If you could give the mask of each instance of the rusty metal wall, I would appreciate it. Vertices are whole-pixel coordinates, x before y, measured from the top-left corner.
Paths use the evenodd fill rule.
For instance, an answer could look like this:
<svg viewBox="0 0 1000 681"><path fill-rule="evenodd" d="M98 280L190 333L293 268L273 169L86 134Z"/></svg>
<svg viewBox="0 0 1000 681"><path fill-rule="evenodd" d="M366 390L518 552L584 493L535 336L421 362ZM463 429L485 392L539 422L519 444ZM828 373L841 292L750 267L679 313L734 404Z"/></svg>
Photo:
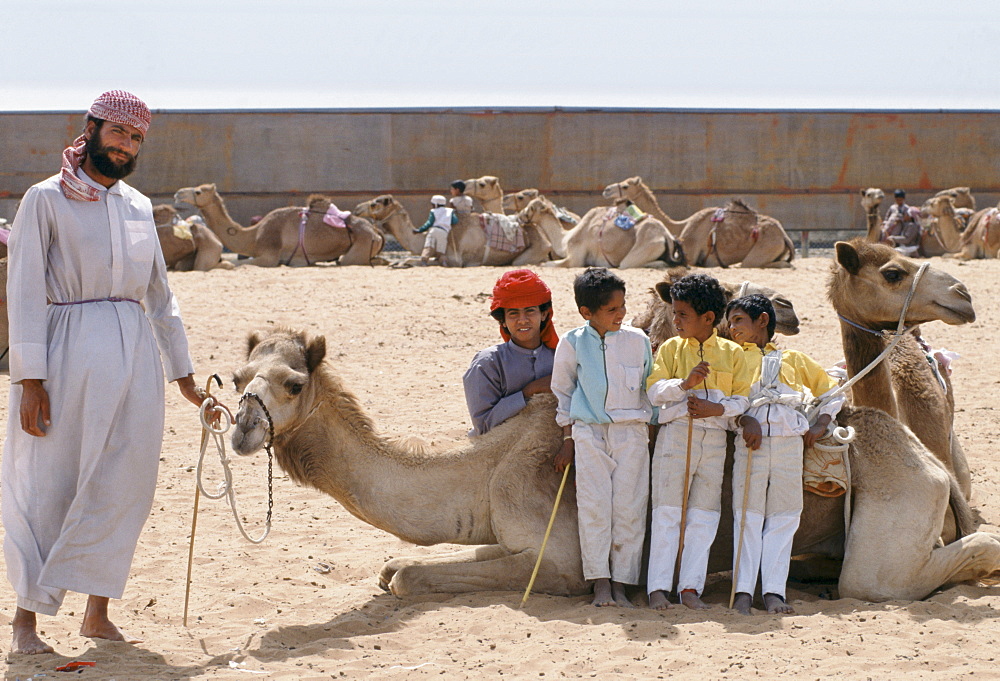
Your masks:
<svg viewBox="0 0 1000 681"><path fill-rule="evenodd" d="M1000 158L993 151L1000 147L1000 112L747 111L510 109L506 110L437 110L158 112L132 184L158 201L166 201L178 187L215 182L237 222L279 206L298 204L311 192L327 193L345 208L381 193L395 193L418 219L425 216L428 195L444 191L452 179L497 174L507 191L533 186L579 213L602 203L599 192L606 184L640 174L657 195L663 209L677 219L735 195L780 220L790 232L808 229L863 229L864 217L858 202L858 190L870 186L906 188L911 203L918 203L936 190L957 185L971 185L981 207L1000 200ZM62 149L81 129L82 115L63 113L0 113L0 217L12 218L17 200L28 186L56 172Z"/></svg>

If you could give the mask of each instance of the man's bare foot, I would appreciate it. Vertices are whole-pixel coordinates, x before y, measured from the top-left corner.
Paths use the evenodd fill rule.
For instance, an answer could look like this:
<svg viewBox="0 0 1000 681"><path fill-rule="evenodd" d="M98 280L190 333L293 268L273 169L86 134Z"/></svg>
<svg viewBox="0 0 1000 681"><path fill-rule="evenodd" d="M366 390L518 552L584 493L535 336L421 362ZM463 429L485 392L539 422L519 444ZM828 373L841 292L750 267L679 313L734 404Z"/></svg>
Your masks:
<svg viewBox="0 0 1000 681"><path fill-rule="evenodd" d="M744 592L738 592L735 597L733 605L733 609L744 615L751 615L752 599L752 595Z"/></svg>
<svg viewBox="0 0 1000 681"><path fill-rule="evenodd" d="M763 597L765 606L769 614L794 614L794 609L779 595L771 593L766 593Z"/></svg>
<svg viewBox="0 0 1000 681"><path fill-rule="evenodd" d="M623 583L612 581L611 584L611 591L614 603L620 607L630 608L634 608L635 606L628 597L625 592L625 587Z"/></svg>
<svg viewBox="0 0 1000 681"><path fill-rule="evenodd" d="M608 578L597 579L594 583L594 598L591 604L598 607L612 606L616 604L612 593L611 582Z"/></svg>
<svg viewBox="0 0 1000 681"><path fill-rule="evenodd" d="M666 594L663 590L657 590L649 593L649 608L657 610L664 610L672 608L673 606L669 601Z"/></svg>
<svg viewBox="0 0 1000 681"><path fill-rule="evenodd" d="M80 631L81 636L131 643L139 643L143 640L124 635L108 617L108 598L90 595L88 600Z"/></svg>
<svg viewBox="0 0 1000 681"><path fill-rule="evenodd" d="M53 653L54 649L39 638L36 628L36 613L17 607L12 623L12 636L11 653L31 655Z"/></svg>
<svg viewBox="0 0 1000 681"><path fill-rule="evenodd" d="M680 595L680 602L687 607L691 609L700 610L709 609L709 606L700 599L696 591L689 589L682 591Z"/></svg>

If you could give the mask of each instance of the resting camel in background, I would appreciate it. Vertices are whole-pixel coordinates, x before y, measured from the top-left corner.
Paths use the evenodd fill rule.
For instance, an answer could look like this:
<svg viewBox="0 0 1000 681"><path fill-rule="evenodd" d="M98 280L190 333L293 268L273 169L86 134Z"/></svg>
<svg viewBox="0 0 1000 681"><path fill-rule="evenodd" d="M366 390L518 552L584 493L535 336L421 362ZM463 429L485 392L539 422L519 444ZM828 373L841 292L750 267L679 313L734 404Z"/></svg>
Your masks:
<svg viewBox="0 0 1000 681"><path fill-rule="evenodd" d="M211 230L192 221L182 220L174 207L167 204L161 204L153 207L153 215L159 241L166 265L170 269L177 271L206 271L217 268L222 269L231 269L235 266L230 262L222 260L223 244Z"/></svg>
<svg viewBox="0 0 1000 681"><path fill-rule="evenodd" d="M323 217L331 202L328 198L317 195L310 196L307 207L286 207L273 210L254 226L247 228L241 226L231 218L215 184L204 184L199 186L179 189L175 194L175 202L191 204L199 209L209 227L229 250L251 258L245 263L265 267L275 267L280 265L303 266L318 262L335 261L342 265L371 265L384 244L383 238L367 220L353 216L347 218L347 228L334 228L323 222Z"/></svg>

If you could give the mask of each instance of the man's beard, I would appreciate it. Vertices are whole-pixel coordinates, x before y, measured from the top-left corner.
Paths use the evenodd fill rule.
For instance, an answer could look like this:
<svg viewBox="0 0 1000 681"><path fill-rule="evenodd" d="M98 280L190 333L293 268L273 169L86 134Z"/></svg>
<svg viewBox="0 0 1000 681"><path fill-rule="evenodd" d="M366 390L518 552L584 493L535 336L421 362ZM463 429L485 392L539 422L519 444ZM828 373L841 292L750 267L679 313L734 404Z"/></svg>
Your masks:
<svg viewBox="0 0 1000 681"><path fill-rule="evenodd" d="M134 171L138 157L119 150L115 150L111 147L102 146L100 140L100 131L96 129L86 143L86 154L98 171L106 177L117 180L125 178ZM110 158L111 151L125 154L128 158L126 162L121 164L117 163Z"/></svg>

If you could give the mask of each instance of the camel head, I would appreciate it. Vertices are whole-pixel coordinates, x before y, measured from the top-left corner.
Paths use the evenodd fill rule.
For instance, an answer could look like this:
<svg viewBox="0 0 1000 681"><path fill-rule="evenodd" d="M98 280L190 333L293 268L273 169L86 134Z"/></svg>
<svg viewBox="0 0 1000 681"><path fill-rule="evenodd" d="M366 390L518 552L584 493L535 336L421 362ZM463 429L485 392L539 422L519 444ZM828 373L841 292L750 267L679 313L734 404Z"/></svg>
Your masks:
<svg viewBox="0 0 1000 681"><path fill-rule="evenodd" d="M310 339L302 332L279 328L265 335L254 331L247 338L247 361L233 373L233 381L237 390L243 394L231 437L232 447L238 454L248 455L257 451L266 443L269 433L267 417L257 400L246 396L250 393L257 395L263 402L271 418L275 438L300 426L314 408L318 393L316 371L326 354L326 341L322 335Z"/></svg>
<svg viewBox="0 0 1000 681"><path fill-rule="evenodd" d="M372 200L358 204L353 211L355 215L378 222L382 222L399 209L400 205L393 196L388 194L378 196Z"/></svg>
<svg viewBox="0 0 1000 681"><path fill-rule="evenodd" d="M188 187L182 188L176 191L174 197L175 203L187 203L199 208L206 206L219 199L217 189L215 183L211 183L193 187Z"/></svg>
<svg viewBox="0 0 1000 681"><path fill-rule="evenodd" d="M848 242L835 243L836 255L828 285L828 297L836 311L844 317L873 330L894 330L919 268L918 263L901 255L890 247L856 238ZM951 325L959 325L974 321L976 317L968 288L956 278L942 271L928 267L917 284L906 314L906 324L910 325L939 320Z"/></svg>
<svg viewBox="0 0 1000 681"><path fill-rule="evenodd" d="M479 200L481 202L485 200L502 200L503 194L499 179L494 176L483 176L479 178L465 180L466 189L465 194Z"/></svg>
<svg viewBox="0 0 1000 681"><path fill-rule="evenodd" d="M517 218L521 225L531 224L537 227L549 241L552 253L557 258L565 258L564 232L561 221L558 216L554 204L544 197L540 196L529 201L525 207L518 212Z"/></svg>
<svg viewBox="0 0 1000 681"><path fill-rule="evenodd" d="M504 195L503 200L502 207L505 212L519 212L532 200L539 197L539 190L534 188L523 189L519 192Z"/></svg>
<svg viewBox="0 0 1000 681"><path fill-rule="evenodd" d="M922 226L926 229L936 220L942 217L955 218L956 212L953 198L945 194L940 194L930 198L921 206L919 220Z"/></svg>
<svg viewBox="0 0 1000 681"><path fill-rule="evenodd" d="M645 187L642 179L639 175L626 180L606 186L602 193L602 197L606 199L621 200L625 199L634 200L634 197L640 194L640 189Z"/></svg>
<svg viewBox="0 0 1000 681"><path fill-rule="evenodd" d="M861 202L862 207L869 213L876 211L879 205L884 198L884 192L879 188L870 187L866 189L860 190Z"/></svg>
<svg viewBox="0 0 1000 681"><path fill-rule="evenodd" d="M976 205L975 199L969 187L955 187L943 190L937 193L934 197L945 196L950 197L953 201L955 208L969 208L975 211Z"/></svg>

